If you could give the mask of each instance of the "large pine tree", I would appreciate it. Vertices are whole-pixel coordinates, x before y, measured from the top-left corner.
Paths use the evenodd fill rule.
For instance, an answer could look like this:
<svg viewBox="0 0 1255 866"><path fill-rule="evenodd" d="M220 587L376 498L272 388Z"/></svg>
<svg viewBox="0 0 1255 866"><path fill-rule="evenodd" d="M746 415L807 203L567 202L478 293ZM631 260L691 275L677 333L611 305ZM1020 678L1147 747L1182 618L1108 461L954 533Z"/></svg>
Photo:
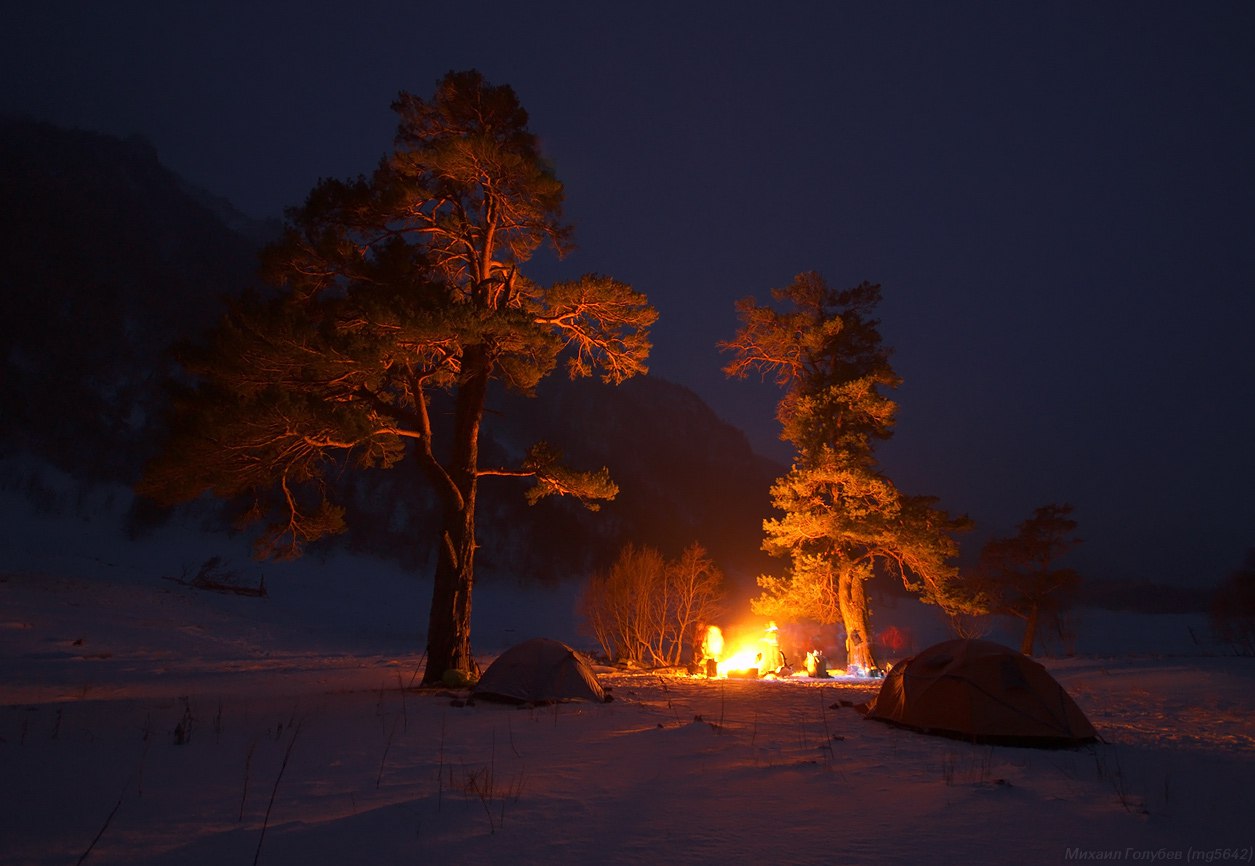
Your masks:
<svg viewBox="0 0 1255 866"><path fill-rule="evenodd" d="M959 574L951 562L958 550L953 535L966 526L966 519L949 517L932 498L903 495L876 463L875 444L891 436L896 405L885 393L899 384L874 316L881 288L868 282L842 292L831 289L817 273L800 274L787 288L773 291L774 306L761 305L750 298L737 303L742 325L734 339L721 345L735 357L724 370L734 378L756 373L772 377L785 391L776 411L782 428L781 438L794 445L794 468L772 487L773 504L783 515L765 522L765 550L790 562L782 575L765 575L758 580L763 593L752 604L756 613L782 620L803 618L844 625L849 665L869 670L875 667L865 582L879 570L890 570L927 601L950 607L962 604L953 589Z"/></svg>
<svg viewBox="0 0 1255 866"><path fill-rule="evenodd" d="M258 548L262 555L297 555L308 542L343 529L343 510L328 499L327 475L349 465L387 468L408 455L419 461L441 507L424 683L439 682L447 672L472 670L470 630L479 480L487 476L531 477L530 501L552 494L574 495L590 506L617 493L607 471L577 472L562 467L559 450L540 442L510 466L481 466L478 447L489 385L494 379L527 394L565 358L571 377L600 373L611 384L644 372L655 313L641 293L598 274L542 288L527 278L521 268L543 244L563 253L570 230L560 220L563 188L543 159L515 93L471 71L445 75L430 101L404 92L392 106L399 116L395 151L367 178L322 181L290 216L286 236L265 255L266 293L241 297L205 349L184 357L194 383L176 401L169 445L146 473L139 490L166 503L190 500L207 491L224 498L248 498L252 516L269 521Z"/></svg>

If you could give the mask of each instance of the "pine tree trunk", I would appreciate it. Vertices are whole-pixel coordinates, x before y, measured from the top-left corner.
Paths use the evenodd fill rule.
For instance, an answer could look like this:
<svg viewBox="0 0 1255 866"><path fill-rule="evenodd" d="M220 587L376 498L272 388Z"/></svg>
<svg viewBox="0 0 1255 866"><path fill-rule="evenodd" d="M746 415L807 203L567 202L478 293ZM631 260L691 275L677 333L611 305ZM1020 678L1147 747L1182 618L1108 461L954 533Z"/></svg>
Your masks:
<svg viewBox="0 0 1255 866"><path fill-rule="evenodd" d="M469 348L464 356L464 369L471 372L459 387L456 400L455 435L448 473L457 491L449 490L444 497L443 521L428 624L427 659L423 679L424 686L441 683L447 671L476 672L470 642L472 593L474 578L475 528L478 470L478 442L489 377L481 353Z"/></svg>
<svg viewBox="0 0 1255 866"><path fill-rule="evenodd" d="M846 635L847 669L857 666L864 673L875 668L870 638L870 619L862 573L842 565L838 574L838 600Z"/></svg>
<svg viewBox="0 0 1255 866"><path fill-rule="evenodd" d="M447 671L473 672L475 667L470 646L471 599L473 585L474 533L474 510L447 516L441 539L428 624L427 659L423 680L424 685L441 684Z"/></svg>
<svg viewBox="0 0 1255 866"><path fill-rule="evenodd" d="M1021 652L1025 655L1032 656L1035 642L1035 638L1040 612L1040 606L1038 602L1033 602L1026 618L1026 625L1021 647Z"/></svg>

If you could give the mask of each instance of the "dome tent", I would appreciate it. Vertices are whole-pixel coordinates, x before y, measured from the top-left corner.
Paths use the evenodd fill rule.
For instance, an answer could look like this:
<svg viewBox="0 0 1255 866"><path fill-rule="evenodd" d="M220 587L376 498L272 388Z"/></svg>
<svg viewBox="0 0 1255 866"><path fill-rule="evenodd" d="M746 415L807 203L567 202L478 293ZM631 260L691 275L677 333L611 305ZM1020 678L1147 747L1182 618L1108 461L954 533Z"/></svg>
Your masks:
<svg viewBox="0 0 1255 866"><path fill-rule="evenodd" d="M566 644L547 638L535 638L518 644L502 653L487 669L472 690L472 697L536 704L575 700L604 701L606 696L595 674L582 656Z"/></svg>
<svg viewBox="0 0 1255 866"><path fill-rule="evenodd" d="M1075 702L1043 666L1019 652L991 641L958 639L937 644L894 666L886 677L876 698L867 708L867 718L907 727L926 733L997 744L1054 747L1073 746L1096 740L1096 731Z"/></svg>

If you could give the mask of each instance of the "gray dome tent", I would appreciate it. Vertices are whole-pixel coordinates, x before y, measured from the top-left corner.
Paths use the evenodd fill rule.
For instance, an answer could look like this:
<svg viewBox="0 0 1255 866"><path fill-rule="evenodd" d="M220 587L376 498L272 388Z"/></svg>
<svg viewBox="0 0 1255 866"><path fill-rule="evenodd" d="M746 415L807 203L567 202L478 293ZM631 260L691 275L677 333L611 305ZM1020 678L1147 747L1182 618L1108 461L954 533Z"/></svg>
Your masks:
<svg viewBox="0 0 1255 866"><path fill-rule="evenodd" d="M904 726L926 733L983 742L1044 747L1072 746L1096 740L1096 731L1075 702L1043 666L1011 648L986 640L951 640L933 646L891 668L875 700L867 708L867 718Z"/></svg>
<svg viewBox="0 0 1255 866"><path fill-rule="evenodd" d="M473 697L537 704L576 700L605 701L605 694L595 674L581 655L564 643L546 638L534 638L509 648L489 666L472 690Z"/></svg>

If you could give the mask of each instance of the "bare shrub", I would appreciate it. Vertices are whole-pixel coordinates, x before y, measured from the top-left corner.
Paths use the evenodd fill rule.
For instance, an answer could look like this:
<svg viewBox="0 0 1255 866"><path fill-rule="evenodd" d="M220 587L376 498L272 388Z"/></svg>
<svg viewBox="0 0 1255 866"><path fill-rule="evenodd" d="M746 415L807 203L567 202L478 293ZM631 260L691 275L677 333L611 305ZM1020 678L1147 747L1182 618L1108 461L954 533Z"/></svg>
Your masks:
<svg viewBox="0 0 1255 866"><path fill-rule="evenodd" d="M588 580L579 606L589 631L610 659L652 666L676 666L692 655L692 649L701 641L697 633L700 627L716 618L721 611L724 577L701 545L693 543L676 560L667 561L656 549L626 545L608 572L595 574Z"/></svg>

